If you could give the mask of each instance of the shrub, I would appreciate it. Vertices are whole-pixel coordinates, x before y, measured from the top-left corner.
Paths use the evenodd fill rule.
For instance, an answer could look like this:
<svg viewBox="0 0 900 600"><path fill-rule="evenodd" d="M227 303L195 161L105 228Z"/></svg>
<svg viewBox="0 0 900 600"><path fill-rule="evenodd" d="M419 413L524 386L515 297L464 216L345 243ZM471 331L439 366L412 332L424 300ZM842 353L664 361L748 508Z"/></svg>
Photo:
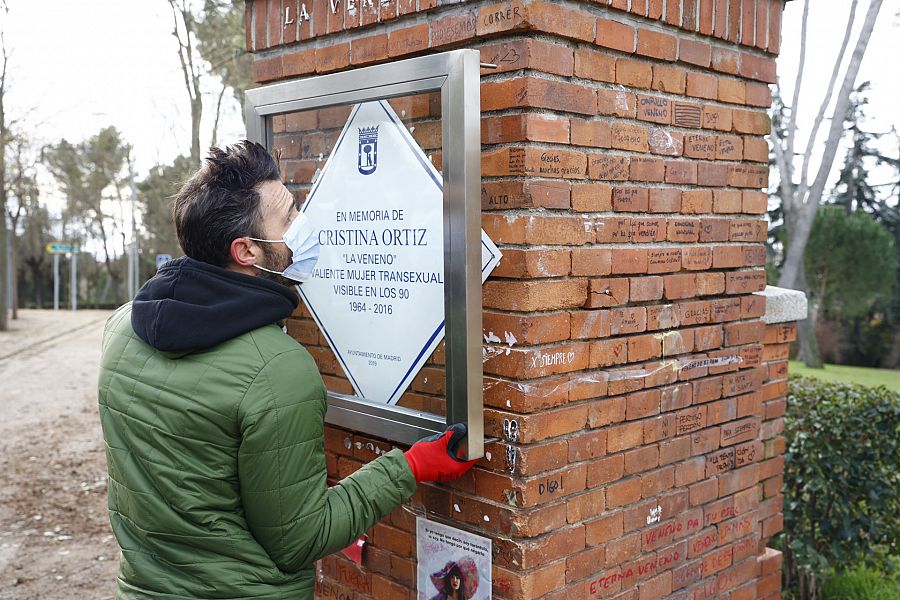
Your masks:
<svg viewBox="0 0 900 600"><path fill-rule="evenodd" d="M897 555L900 548L900 396L885 389L822 382L799 377L791 378L785 424L786 439L784 529L780 542L785 558L785 588L796 591L801 599L818 598L817 591L830 569L843 571L859 564L883 565L887 555Z"/></svg>
<svg viewBox="0 0 900 600"><path fill-rule="evenodd" d="M881 571L861 565L848 571L834 575L827 580L822 589L822 600L897 600L900 596L900 576L896 572L892 575L887 575Z"/></svg>

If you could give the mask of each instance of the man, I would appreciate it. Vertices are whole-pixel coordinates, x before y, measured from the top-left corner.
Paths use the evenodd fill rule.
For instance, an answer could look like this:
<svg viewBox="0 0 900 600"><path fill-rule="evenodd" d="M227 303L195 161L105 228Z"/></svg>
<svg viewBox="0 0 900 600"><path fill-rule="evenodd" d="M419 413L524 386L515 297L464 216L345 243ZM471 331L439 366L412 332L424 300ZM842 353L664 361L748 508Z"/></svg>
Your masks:
<svg viewBox="0 0 900 600"><path fill-rule="evenodd" d="M108 321L104 335L99 390L100 415L107 450L110 522L121 549L117 599L187 599L210 598L301 599L314 597L314 560L344 548L415 492L417 482L456 479L472 466L450 455L465 431L456 426L438 438L419 442L406 452L392 450L332 487L327 489L323 437L326 389L310 355L277 324L293 312L299 301L286 274L301 281L311 270L307 253L312 234L279 176L277 164L262 146L246 141L225 150L213 148L205 162L175 197L174 221L184 256L167 264L140 291L133 302L118 309Z"/></svg>

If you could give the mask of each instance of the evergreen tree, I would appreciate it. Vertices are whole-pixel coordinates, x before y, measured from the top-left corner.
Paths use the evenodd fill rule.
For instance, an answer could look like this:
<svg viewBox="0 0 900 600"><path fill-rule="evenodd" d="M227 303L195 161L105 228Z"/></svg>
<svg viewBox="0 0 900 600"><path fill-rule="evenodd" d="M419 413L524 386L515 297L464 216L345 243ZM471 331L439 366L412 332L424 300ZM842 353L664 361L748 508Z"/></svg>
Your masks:
<svg viewBox="0 0 900 600"><path fill-rule="evenodd" d="M194 166L190 157L182 155L176 158L171 165L155 165L143 181L138 184L138 200L141 209L144 234L144 240L140 246L148 251L142 265L142 280L155 274L155 255L160 253L178 256L181 252L175 230L173 219L173 198L182 185L193 172Z"/></svg>
<svg viewBox="0 0 900 600"><path fill-rule="evenodd" d="M891 163L893 159L882 155L876 145L885 134L866 131L863 127L865 123L865 108L869 102L866 95L870 87L869 82L865 82L855 90L845 121L845 133L851 141L838 180L832 193L831 203L843 206L848 213L861 210L871 214L886 227L893 232L900 232L900 214L895 203L891 206L871 182L871 173L874 167Z"/></svg>

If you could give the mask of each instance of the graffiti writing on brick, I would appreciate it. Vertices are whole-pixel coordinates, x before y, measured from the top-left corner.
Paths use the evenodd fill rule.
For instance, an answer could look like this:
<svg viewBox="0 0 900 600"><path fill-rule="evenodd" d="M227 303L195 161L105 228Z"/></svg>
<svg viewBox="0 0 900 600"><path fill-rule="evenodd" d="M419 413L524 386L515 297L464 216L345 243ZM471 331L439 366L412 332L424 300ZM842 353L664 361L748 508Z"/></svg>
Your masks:
<svg viewBox="0 0 900 600"><path fill-rule="evenodd" d="M704 414L698 410L696 411L690 411L683 413L679 413L677 416L677 433L680 434L692 432L703 427L704 425Z"/></svg>
<svg viewBox="0 0 900 600"><path fill-rule="evenodd" d="M498 65L514 65L518 63L522 56L514 47L504 44L492 57L490 63Z"/></svg>
<svg viewBox="0 0 900 600"><path fill-rule="evenodd" d="M735 466L735 452L733 448L730 448L707 456L707 466L708 476L715 473L721 473L734 468Z"/></svg>
<svg viewBox="0 0 900 600"><path fill-rule="evenodd" d="M723 442L732 442L738 439L754 438L758 432L759 428L759 421L755 419L749 419L749 420L734 422L722 426L722 438Z"/></svg>
<svg viewBox="0 0 900 600"><path fill-rule="evenodd" d="M752 221L744 221L736 220L730 222L730 241L751 241L755 239L755 235Z"/></svg>
<svg viewBox="0 0 900 600"><path fill-rule="evenodd" d="M584 176L583 164L564 164L562 158L558 153L548 152L543 152L540 157L540 162L539 173L543 175L572 176L570 175Z"/></svg>
<svg viewBox="0 0 900 600"><path fill-rule="evenodd" d="M432 44L435 46L453 42L468 37L475 32L475 15L471 14L460 20L454 20L448 25L433 29L432 36Z"/></svg>
<svg viewBox="0 0 900 600"><path fill-rule="evenodd" d="M637 148L639 149L648 143L646 130L641 127L621 124L617 124L612 127L611 132L613 146L619 148Z"/></svg>
<svg viewBox="0 0 900 600"><path fill-rule="evenodd" d="M732 506L726 506L721 508L711 509L706 512L704 516L704 525L706 526L723 521L721 520L732 518L740 515L740 511L735 506L731 505Z"/></svg>
<svg viewBox="0 0 900 600"><path fill-rule="evenodd" d="M690 550L692 555L695 556L700 555L710 548L716 546L719 540L719 533L713 528L708 532L694 539L690 543Z"/></svg>
<svg viewBox="0 0 900 600"><path fill-rule="evenodd" d="M550 478L543 481L539 482L538 489L540 495L544 495L546 493L553 494L562 489L562 477L560 476L555 478Z"/></svg>
<svg viewBox="0 0 900 600"><path fill-rule="evenodd" d="M718 322L719 321L736 320L740 315L741 304L740 299L735 298L726 300L716 301L713 305L713 320Z"/></svg>
<svg viewBox="0 0 900 600"><path fill-rule="evenodd" d="M760 451L757 444L747 444L736 447L735 452L735 465L738 467L746 465L755 462Z"/></svg>
<svg viewBox="0 0 900 600"><path fill-rule="evenodd" d="M654 267L673 267L680 266L681 262L681 253L680 249L675 248L671 249L651 250L648 255L649 259L649 264L651 272ZM660 269L664 270L668 269Z"/></svg>
<svg viewBox="0 0 900 600"><path fill-rule="evenodd" d="M523 175L533 171L533 168L527 167L525 158L526 154L525 148L514 147L509 149L508 168L510 174L517 175Z"/></svg>
<svg viewBox="0 0 900 600"><path fill-rule="evenodd" d="M520 21L523 17L520 6L518 4L514 5L507 5L505 8L485 13L482 17L482 24L486 27L492 27L500 25L506 25L513 21Z"/></svg>
<svg viewBox="0 0 900 600"><path fill-rule="evenodd" d="M638 103L638 118L644 120L662 123L669 123L670 119L670 101L665 98L644 96L640 96Z"/></svg>
<svg viewBox="0 0 900 600"><path fill-rule="evenodd" d="M566 365L572 363L575 358L575 351L567 351L569 352L540 353L532 356L531 368L542 368L550 366Z"/></svg>
<svg viewBox="0 0 900 600"><path fill-rule="evenodd" d="M716 138L713 136L697 134L693 134L685 136L685 154L690 157L700 157L713 158L716 152Z"/></svg>
<svg viewBox="0 0 900 600"><path fill-rule="evenodd" d="M716 152L716 157L722 159L740 159L738 148L734 141L731 138L723 137L718 138L718 144Z"/></svg>
<svg viewBox="0 0 900 600"><path fill-rule="evenodd" d="M591 178L603 180L628 180L629 176L629 167L630 161L624 157L594 155L590 159L589 169Z"/></svg>

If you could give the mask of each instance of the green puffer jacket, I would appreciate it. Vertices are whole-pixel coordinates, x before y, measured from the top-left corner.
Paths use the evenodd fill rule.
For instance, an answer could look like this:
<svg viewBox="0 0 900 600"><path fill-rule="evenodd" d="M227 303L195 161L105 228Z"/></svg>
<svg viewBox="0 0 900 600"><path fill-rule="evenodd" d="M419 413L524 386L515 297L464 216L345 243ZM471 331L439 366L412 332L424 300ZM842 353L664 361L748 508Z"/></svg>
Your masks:
<svg viewBox="0 0 900 600"><path fill-rule="evenodd" d="M181 258L168 265L141 290L134 303L123 306L108 321L104 335L99 391L100 414L108 461L110 522L121 549L117 599L304 599L314 597L314 561L345 547L415 492L416 484L402 452L394 449L332 487L327 489L322 427L326 406L324 384L309 353L272 321L291 313L298 300L288 287Z"/></svg>

